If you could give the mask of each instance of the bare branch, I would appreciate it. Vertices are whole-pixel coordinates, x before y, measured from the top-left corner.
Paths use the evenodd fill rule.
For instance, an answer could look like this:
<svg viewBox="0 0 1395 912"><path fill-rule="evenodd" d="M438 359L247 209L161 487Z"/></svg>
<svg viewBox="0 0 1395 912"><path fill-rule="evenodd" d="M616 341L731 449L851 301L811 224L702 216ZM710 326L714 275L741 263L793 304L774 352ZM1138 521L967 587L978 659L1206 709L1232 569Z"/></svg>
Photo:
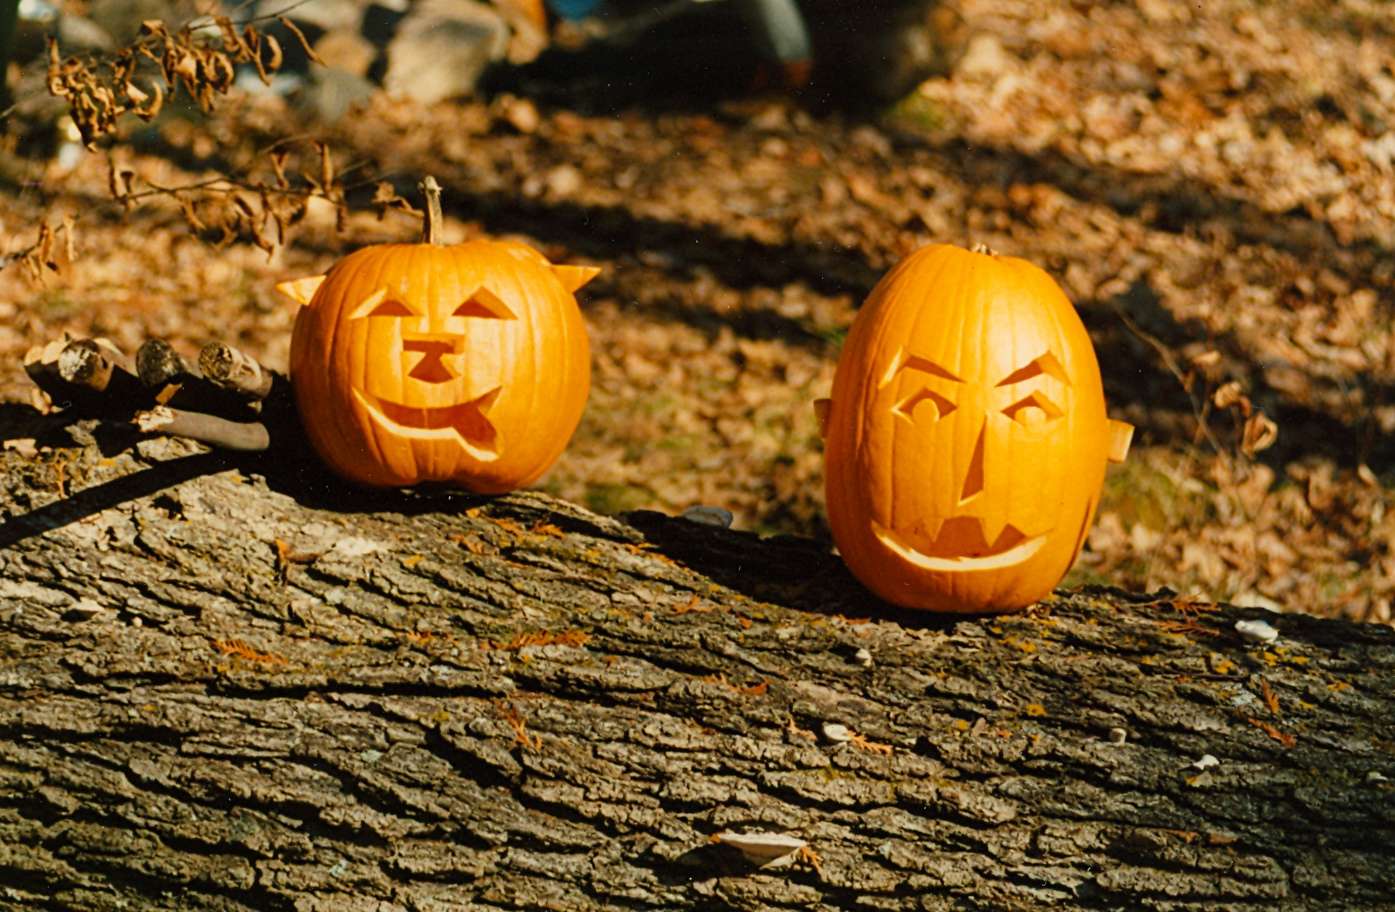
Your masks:
<svg viewBox="0 0 1395 912"><path fill-rule="evenodd" d="M175 409L164 405L138 413L132 421L141 431L191 439L217 448L243 452L262 452L270 447L270 436L265 425L258 422L237 422L202 413Z"/></svg>

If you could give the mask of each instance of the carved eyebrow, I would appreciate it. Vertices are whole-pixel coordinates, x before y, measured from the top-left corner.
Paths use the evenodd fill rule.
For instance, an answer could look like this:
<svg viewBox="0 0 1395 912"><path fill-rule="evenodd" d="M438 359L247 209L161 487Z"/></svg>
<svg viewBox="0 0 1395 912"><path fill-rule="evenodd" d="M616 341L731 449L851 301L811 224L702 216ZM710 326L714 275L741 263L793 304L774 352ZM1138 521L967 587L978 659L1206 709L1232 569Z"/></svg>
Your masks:
<svg viewBox="0 0 1395 912"><path fill-rule="evenodd" d="M1021 382L1043 374L1053 377L1067 386L1072 385L1065 370L1055 355L1048 351L1010 374L998 383L998 387L1006 386Z"/></svg>
<svg viewBox="0 0 1395 912"><path fill-rule="evenodd" d="M350 319L356 319L369 316L391 316L398 317L415 316L414 312L404 303L395 299L386 301L387 292L386 288L380 288L360 303L350 315Z"/></svg>
<svg viewBox="0 0 1395 912"><path fill-rule="evenodd" d="M927 358L912 354L907 354L903 349L892 362L880 384L884 386L903 370L914 370L962 384L962 379L937 363Z"/></svg>

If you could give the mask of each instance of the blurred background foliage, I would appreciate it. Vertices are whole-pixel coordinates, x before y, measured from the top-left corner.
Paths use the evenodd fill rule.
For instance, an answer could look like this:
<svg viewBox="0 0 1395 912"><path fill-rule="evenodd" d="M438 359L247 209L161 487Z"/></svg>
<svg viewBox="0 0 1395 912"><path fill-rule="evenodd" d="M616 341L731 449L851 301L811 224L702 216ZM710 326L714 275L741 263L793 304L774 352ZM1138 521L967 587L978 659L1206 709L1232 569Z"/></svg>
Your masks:
<svg viewBox="0 0 1395 912"><path fill-rule="evenodd" d="M897 258L928 241L979 242L1033 260L1057 276L1093 333L1113 413L1140 428L1129 463L1113 471L1087 548L1069 579L1389 622L1394 589L1395 353L1391 338L1395 229L1395 33L1386 4L1370 0L1072 2L1068 0L908 0L537 4L528 0L257 1L217 10L174 0L0 3L17 25L5 76L14 104L0 123L0 350L7 354L0 395L11 404L29 401L20 353L63 332L109 335L130 349L153 334L188 349L222 337L284 368L292 311L271 292L276 280L321 269L356 245L412 237L414 219L372 206L381 184L405 196L428 170L445 184L449 236L517 234L559 260L596 263L606 270L582 295L595 351L595 390L580 432L543 487L602 511L723 506L744 529L824 537L820 443L809 403L828 392L840 343L862 297ZM87 61L89 96L122 109L88 144L70 113L81 88L53 96L53 61ZM239 59L214 14L269 39ZM117 84L108 65L130 47L150 49ZM231 55L230 80L205 60L212 53ZM1254 433L1256 415L1277 430L1272 442Z"/></svg>

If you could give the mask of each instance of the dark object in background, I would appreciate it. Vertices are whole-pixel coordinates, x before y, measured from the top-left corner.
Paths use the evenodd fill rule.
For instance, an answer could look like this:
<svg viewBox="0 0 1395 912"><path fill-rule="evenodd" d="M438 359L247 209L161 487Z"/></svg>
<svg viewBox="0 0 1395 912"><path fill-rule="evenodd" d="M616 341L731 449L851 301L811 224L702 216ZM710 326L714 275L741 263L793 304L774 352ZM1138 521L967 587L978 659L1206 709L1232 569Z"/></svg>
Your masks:
<svg viewBox="0 0 1395 912"><path fill-rule="evenodd" d="M802 89L807 101L855 107L877 105L902 95L941 64L930 19L935 0L679 0L658 4L633 0L549 0L554 16L585 17L580 31L589 36L578 48L553 47L526 67L497 69L485 82L486 91L514 90L604 112L634 105L691 107L765 88Z"/></svg>
<svg viewBox="0 0 1395 912"><path fill-rule="evenodd" d="M8 66L13 47L18 17L19 0L0 0L0 113L10 106L7 81Z"/></svg>
<svg viewBox="0 0 1395 912"><path fill-rule="evenodd" d="M951 23L956 17L934 0L800 0L813 43L814 65L812 89L821 101L853 109L870 104L884 104L903 97L925 79L948 72Z"/></svg>

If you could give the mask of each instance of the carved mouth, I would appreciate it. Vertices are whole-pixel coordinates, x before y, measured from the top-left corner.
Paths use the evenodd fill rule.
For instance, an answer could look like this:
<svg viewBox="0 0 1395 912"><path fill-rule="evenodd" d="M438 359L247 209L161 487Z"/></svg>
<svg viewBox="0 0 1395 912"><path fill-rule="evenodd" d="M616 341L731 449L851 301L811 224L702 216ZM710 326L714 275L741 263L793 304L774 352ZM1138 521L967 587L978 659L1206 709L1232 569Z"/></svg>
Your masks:
<svg viewBox="0 0 1395 912"><path fill-rule="evenodd" d="M357 389L352 390L360 404L383 426L394 433L414 438L439 439L454 437L470 456L481 461L493 461L500 457L499 434L485 414L497 397L501 388L497 387L476 399L443 407L412 407L366 394Z"/></svg>
<svg viewBox="0 0 1395 912"><path fill-rule="evenodd" d="M981 521L973 517L956 517L945 521L934 540L925 551L910 546L901 535L873 520L871 526L873 533L884 545L915 566L928 570L954 572L999 569L1016 565L1029 559L1045 544L1046 535L1028 537L1010 524L1006 525L993 543L987 543Z"/></svg>

